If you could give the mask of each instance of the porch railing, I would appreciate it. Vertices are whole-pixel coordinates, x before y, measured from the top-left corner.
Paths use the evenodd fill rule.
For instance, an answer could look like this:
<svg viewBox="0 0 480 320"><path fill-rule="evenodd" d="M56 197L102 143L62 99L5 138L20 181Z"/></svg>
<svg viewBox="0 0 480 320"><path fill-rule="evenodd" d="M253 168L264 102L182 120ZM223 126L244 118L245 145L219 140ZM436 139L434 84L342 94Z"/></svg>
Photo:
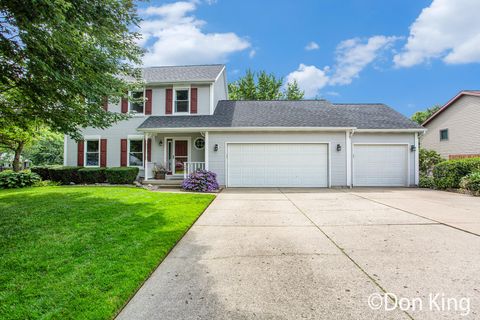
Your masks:
<svg viewBox="0 0 480 320"><path fill-rule="evenodd" d="M204 170L205 168L205 162L184 162L184 178L187 178L188 175L199 170Z"/></svg>

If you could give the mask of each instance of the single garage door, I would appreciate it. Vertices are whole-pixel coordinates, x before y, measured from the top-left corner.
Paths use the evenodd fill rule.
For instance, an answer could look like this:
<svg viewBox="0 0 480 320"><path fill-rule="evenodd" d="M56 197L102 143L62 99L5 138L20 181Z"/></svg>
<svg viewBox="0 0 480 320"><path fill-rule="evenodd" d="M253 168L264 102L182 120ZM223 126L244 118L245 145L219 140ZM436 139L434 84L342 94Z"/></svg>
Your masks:
<svg viewBox="0 0 480 320"><path fill-rule="evenodd" d="M227 186L232 187L328 187L328 144L312 143L227 143Z"/></svg>
<svg viewBox="0 0 480 320"><path fill-rule="evenodd" d="M408 145L390 145L386 144L372 145L361 145L354 145L354 155L353 182L354 186L407 186L408 182Z"/></svg>

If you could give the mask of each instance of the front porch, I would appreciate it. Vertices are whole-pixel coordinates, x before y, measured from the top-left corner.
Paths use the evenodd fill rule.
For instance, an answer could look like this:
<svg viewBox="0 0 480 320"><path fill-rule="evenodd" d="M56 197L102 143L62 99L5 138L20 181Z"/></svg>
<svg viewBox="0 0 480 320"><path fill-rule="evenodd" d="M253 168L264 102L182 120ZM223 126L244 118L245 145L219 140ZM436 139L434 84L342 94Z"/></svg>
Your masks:
<svg viewBox="0 0 480 320"><path fill-rule="evenodd" d="M152 132L144 133L145 144L144 145L147 161L144 162L144 183L157 184L165 184L180 185L183 180L190 174L199 170L208 169L205 160L208 156L206 154L208 147L208 133L202 132L178 133ZM155 177L155 172L161 169L166 169L165 179L159 179Z"/></svg>

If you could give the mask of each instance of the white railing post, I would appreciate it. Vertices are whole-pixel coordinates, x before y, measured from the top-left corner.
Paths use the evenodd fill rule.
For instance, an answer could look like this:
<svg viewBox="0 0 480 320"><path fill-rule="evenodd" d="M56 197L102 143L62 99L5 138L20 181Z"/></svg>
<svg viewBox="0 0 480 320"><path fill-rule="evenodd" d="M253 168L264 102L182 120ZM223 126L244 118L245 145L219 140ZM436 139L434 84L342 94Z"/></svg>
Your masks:
<svg viewBox="0 0 480 320"><path fill-rule="evenodd" d="M205 162L185 162L184 165L184 179L186 179L190 174L199 170L201 170L205 169Z"/></svg>

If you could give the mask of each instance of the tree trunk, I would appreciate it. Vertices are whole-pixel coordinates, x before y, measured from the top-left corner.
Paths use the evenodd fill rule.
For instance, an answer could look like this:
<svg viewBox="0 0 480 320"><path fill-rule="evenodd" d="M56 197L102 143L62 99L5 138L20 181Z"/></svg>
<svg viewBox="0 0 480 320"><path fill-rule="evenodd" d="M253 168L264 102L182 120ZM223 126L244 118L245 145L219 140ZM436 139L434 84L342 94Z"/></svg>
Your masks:
<svg viewBox="0 0 480 320"><path fill-rule="evenodd" d="M17 147L14 152L15 152L13 161L12 165L13 167L13 171L18 172L22 169L22 165L20 159L22 151L23 151L24 143L22 142L23 143L19 143Z"/></svg>

